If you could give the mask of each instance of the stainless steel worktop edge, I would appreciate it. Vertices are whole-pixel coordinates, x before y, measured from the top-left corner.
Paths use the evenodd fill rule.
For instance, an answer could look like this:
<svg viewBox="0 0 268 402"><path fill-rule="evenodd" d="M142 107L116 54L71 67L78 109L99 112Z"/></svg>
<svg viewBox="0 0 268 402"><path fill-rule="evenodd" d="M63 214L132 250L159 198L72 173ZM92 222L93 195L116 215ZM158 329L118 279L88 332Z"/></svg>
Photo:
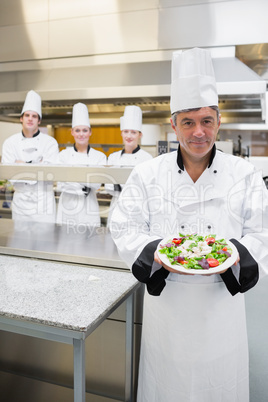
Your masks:
<svg viewBox="0 0 268 402"><path fill-rule="evenodd" d="M108 229L104 227L96 228L89 228L84 232L70 230L66 227L55 224L51 224L31 222L14 222L13 220L0 218L0 254L5 255L16 256L39 259L90 266L129 271L129 269L125 262L121 259Z"/></svg>
<svg viewBox="0 0 268 402"><path fill-rule="evenodd" d="M9 247L4 247L0 246L0 255L5 255L22 257L40 259L47 260L55 262L60 262L84 265L96 268L96 267L105 268L121 269L124 270L129 271L129 269L125 263L121 260L115 260L111 261L103 259L93 258L88 257L64 254L59 254L48 252L32 250L21 249L17 249Z"/></svg>

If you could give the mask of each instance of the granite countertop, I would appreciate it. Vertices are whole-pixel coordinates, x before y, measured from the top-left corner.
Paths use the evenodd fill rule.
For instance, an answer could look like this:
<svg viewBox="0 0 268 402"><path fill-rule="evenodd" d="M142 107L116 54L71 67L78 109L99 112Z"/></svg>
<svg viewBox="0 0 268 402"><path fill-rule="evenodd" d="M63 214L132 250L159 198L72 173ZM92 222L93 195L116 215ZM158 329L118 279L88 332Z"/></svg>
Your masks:
<svg viewBox="0 0 268 402"><path fill-rule="evenodd" d="M109 269L91 268L84 266L61 263L25 258L0 255L0 317L13 318L71 330L87 332L99 319L107 314L129 291L137 286L138 282L130 272L120 272Z"/></svg>

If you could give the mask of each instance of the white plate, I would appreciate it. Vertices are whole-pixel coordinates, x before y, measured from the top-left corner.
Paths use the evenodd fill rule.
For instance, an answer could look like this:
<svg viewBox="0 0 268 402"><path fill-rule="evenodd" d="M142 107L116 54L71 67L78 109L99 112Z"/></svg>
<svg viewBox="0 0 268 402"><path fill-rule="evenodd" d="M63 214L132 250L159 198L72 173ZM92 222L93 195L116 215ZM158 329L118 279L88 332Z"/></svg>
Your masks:
<svg viewBox="0 0 268 402"><path fill-rule="evenodd" d="M234 244L227 240L226 239L226 244L232 249L232 253L230 257L221 264L216 267L212 267L208 269L196 269L184 268L184 266L179 264L171 264L171 263L166 255L158 252L158 255L162 262L171 268L183 273L193 274L206 275L211 274L215 274L224 270L232 266L236 261L238 257L238 251ZM169 236L163 239L159 244L157 248L157 252L160 248L160 246L172 242L172 239L178 237L178 235L173 236ZM218 237L218 239L222 238L224 237ZM216 239L217 241L217 236Z"/></svg>

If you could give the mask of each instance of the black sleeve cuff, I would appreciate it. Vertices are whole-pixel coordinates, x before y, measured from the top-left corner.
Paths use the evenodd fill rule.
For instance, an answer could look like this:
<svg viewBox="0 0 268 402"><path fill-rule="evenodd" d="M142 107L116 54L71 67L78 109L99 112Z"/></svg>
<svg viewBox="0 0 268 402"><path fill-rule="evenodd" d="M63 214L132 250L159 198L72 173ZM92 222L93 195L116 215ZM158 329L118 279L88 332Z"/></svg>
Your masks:
<svg viewBox="0 0 268 402"><path fill-rule="evenodd" d="M120 184L114 184L114 191L116 191L121 192L122 190L122 188Z"/></svg>
<svg viewBox="0 0 268 402"><path fill-rule="evenodd" d="M154 253L161 239L158 239L146 245L137 259L134 263L132 267L132 272L135 277L141 282L146 284L148 293L152 295L159 296L166 284L165 280L169 274L169 271L162 267L158 270L151 276L152 267L154 260Z"/></svg>
<svg viewBox="0 0 268 402"><path fill-rule="evenodd" d="M244 247L241 243L234 239L229 240L235 245L238 250L240 257L240 265L239 282L230 267L225 273L221 274L222 279L226 286L229 291L233 296L238 293L243 293L255 286L259 278L259 274L258 265L254 258L251 255L245 246Z"/></svg>

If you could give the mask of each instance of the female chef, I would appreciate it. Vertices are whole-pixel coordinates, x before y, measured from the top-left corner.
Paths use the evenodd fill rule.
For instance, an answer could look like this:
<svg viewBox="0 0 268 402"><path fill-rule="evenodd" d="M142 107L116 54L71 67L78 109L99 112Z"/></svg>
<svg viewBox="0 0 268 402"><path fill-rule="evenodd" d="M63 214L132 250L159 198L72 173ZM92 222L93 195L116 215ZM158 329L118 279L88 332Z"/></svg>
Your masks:
<svg viewBox="0 0 268 402"><path fill-rule="evenodd" d="M41 97L36 92L31 90L27 94L22 110L20 120L22 124L22 132L13 135L4 141L2 151L2 164L27 163L37 164L46 163L55 163L58 153L58 145L56 140L47 134L40 132L39 127L42 118ZM51 222L55 223L56 215L56 206L53 186L53 182L47 181L24 181L12 180L15 192L14 192L12 204L12 218L17 221Z"/></svg>
<svg viewBox="0 0 268 402"><path fill-rule="evenodd" d="M171 99L172 127L180 144L178 151L161 155L134 168L121 194L111 220L110 229L120 255L128 264L137 279L146 284L144 304L137 402L179 401L204 402L249 402L249 371L247 333L244 298L243 293L252 288L261 276L267 274L268 244L268 193L263 182L261 172L256 172L253 165L242 159L216 150L215 141L220 125L216 84L210 52L204 49L193 49L182 52L174 52L172 67ZM175 268L162 263L156 252L159 241L169 236L179 237L181 233L185 235L194 233L218 235L234 243L239 252L240 262L221 272L205 275L179 273Z"/></svg>
<svg viewBox="0 0 268 402"><path fill-rule="evenodd" d="M125 107L124 115L120 119L120 126L124 147L122 151L115 152L109 155L108 160L108 165L115 165L132 167L147 160L152 159L152 156L147 152L140 148L139 143L140 139L142 136L142 110L137 106L134 105ZM106 191L113 196L110 207L109 212L107 226L109 226L112 212L122 189L123 185L117 184L114 185L110 184L106 184L105 187Z"/></svg>
<svg viewBox="0 0 268 402"><path fill-rule="evenodd" d="M58 208L57 217L57 224L63 223L72 226L82 225L83 226L100 226L100 220L99 207L96 195L96 191L101 185L97 183L75 183L68 182L64 183L58 183L58 187L61 192ZM90 147L89 143L89 139L92 133L89 118L87 106L81 103L78 103L73 106L72 119L72 134L75 141L74 145L63 150L59 154L58 163L68 165L82 165L87 166L106 165L106 155Z"/></svg>

